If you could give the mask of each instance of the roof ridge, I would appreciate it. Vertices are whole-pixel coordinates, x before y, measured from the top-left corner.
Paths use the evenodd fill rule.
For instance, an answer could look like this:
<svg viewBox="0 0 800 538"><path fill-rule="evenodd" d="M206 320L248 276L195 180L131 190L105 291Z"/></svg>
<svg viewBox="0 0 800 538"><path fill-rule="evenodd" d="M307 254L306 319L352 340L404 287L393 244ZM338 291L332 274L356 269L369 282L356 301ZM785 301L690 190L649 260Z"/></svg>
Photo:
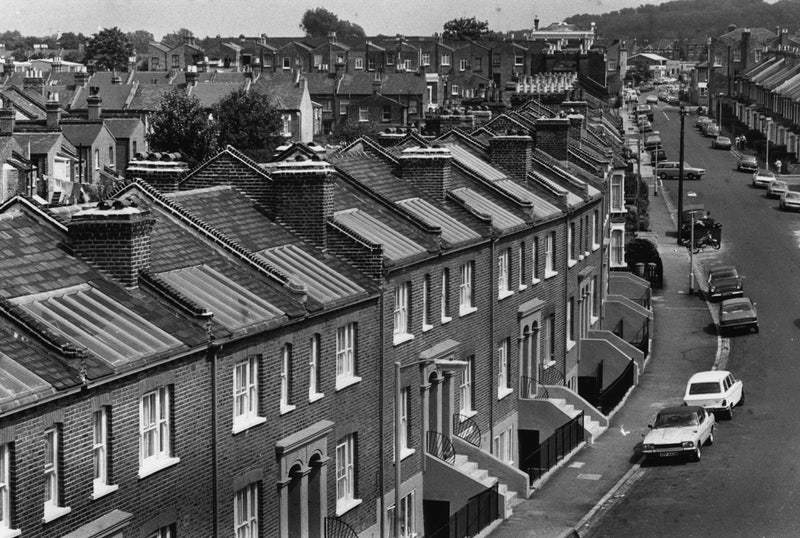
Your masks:
<svg viewBox="0 0 800 538"><path fill-rule="evenodd" d="M272 180L269 174L254 161L242 153L231 145L227 145L226 148L209 157L194 168L185 173L178 181L179 185L203 169L223 154L227 153L236 158L249 167L269 180Z"/></svg>
<svg viewBox="0 0 800 538"><path fill-rule="evenodd" d="M290 277L267 262L257 257L248 249L204 221L189 212L176 202L168 198L154 187L140 178L136 179L122 190L135 186L139 187L154 200L173 214L201 231L214 242L234 253L248 263L256 267L259 271L276 280L283 285L289 287L291 281Z"/></svg>

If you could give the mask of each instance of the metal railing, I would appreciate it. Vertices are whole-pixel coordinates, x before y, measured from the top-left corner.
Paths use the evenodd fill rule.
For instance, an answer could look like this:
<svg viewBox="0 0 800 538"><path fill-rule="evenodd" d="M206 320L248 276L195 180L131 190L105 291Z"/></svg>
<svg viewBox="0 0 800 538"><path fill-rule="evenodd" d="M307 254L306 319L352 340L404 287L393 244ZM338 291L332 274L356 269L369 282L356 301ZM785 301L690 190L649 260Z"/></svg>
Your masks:
<svg viewBox="0 0 800 538"><path fill-rule="evenodd" d="M474 496L461 508L457 512L450 516L446 524L439 528L425 534L427 538L463 538L477 535L493 521L500 517L499 508L499 489L497 483L491 487Z"/></svg>
<svg viewBox="0 0 800 538"><path fill-rule="evenodd" d="M426 431L426 443L427 453L454 466L456 453L455 449L449 437L442 434L436 431Z"/></svg>
<svg viewBox="0 0 800 538"><path fill-rule="evenodd" d="M453 414L453 434L479 448L481 444L481 432L477 423L473 418L459 413Z"/></svg>
<svg viewBox="0 0 800 538"><path fill-rule="evenodd" d="M583 423L584 413L582 412L561 426L533 452L524 458L520 465L521 470L528 474L531 485L552 468L584 440L585 432Z"/></svg>
<svg viewBox="0 0 800 538"><path fill-rule="evenodd" d="M614 381L604 390L599 392L597 406L602 413L607 414L616 407L633 384L634 372L634 362L630 361L628 365L619 377Z"/></svg>
<svg viewBox="0 0 800 538"><path fill-rule="evenodd" d="M324 520L325 538L358 538L358 535L351 526L338 517L332 516L326 516Z"/></svg>

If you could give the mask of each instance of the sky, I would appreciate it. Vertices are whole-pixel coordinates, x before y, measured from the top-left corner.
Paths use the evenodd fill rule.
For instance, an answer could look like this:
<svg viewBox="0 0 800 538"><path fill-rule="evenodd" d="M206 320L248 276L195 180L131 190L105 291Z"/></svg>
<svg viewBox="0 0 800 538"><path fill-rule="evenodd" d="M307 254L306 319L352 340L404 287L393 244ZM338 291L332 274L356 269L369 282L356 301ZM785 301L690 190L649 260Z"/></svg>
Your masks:
<svg viewBox="0 0 800 538"><path fill-rule="evenodd" d="M125 32L140 29L151 31L158 40L165 34L181 28L189 28L196 36L237 35L302 36L299 24L305 10L322 7L337 15L340 20L348 20L363 27L367 35L385 34L428 35L441 31L444 22L457 17L475 17L489 22L489 28L498 32L531 28L537 14L543 26L579 13L601 13L644 4L658 4L665 0L261 0L0 0L0 31L18 30L24 35L48 35L69 31L91 34L105 27L119 26Z"/></svg>

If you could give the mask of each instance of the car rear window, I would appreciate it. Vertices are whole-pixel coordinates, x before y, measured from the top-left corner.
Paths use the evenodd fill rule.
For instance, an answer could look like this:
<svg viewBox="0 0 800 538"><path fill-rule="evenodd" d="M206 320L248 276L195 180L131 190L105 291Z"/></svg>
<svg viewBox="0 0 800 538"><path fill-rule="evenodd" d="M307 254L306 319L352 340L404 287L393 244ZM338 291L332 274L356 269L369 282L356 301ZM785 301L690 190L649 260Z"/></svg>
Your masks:
<svg viewBox="0 0 800 538"><path fill-rule="evenodd" d="M697 383L693 383L690 385L689 392L690 395L707 394L715 394L720 392L719 382L699 382Z"/></svg>
<svg viewBox="0 0 800 538"><path fill-rule="evenodd" d="M737 303L739 304L727 305L723 308L723 313L747 312L751 310L750 304L742 303Z"/></svg>
<svg viewBox="0 0 800 538"><path fill-rule="evenodd" d="M671 413L667 414L659 414L654 425L655 428L676 427L680 427L698 425L699 423L696 414L692 413Z"/></svg>

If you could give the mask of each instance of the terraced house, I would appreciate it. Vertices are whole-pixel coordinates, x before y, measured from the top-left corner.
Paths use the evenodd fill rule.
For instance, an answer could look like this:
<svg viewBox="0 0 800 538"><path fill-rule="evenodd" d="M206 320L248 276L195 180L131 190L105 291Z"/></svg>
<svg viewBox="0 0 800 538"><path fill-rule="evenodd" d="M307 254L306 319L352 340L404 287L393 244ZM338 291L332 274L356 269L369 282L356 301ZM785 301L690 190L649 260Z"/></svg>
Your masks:
<svg viewBox="0 0 800 538"><path fill-rule="evenodd" d="M470 536L512 511L516 498L530 496L549 469L604 430L609 412L633 383L644 359L649 309L646 283L632 276L609 274L608 182L621 172L613 123L577 101L567 106L568 116L533 101L471 134L453 130L432 141L413 134L379 143L364 137L333 153L298 142L260 165L230 146L196 168L150 184L145 175L99 205L45 207L19 196L0 207L3 246L0 256L0 333L3 339L0 414L0 536L198 536L319 536Z"/></svg>

